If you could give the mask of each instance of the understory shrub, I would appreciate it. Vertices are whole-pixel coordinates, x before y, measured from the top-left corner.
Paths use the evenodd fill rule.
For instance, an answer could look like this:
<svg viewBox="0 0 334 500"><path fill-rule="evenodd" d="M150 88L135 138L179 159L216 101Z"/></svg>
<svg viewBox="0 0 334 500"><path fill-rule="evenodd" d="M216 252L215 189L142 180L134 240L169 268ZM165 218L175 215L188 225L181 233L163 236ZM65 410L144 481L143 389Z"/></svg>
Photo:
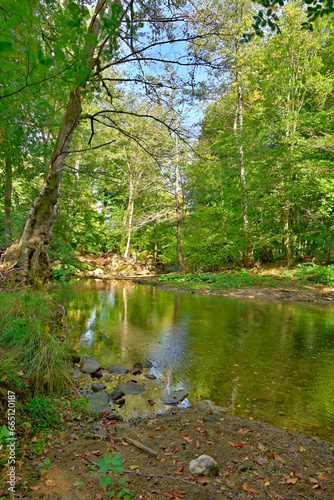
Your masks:
<svg viewBox="0 0 334 500"><path fill-rule="evenodd" d="M331 286L334 286L334 265L328 265L326 266L318 265L313 262L309 262L307 263L301 264L297 267L296 271L296 275L299 280L303 282L307 282L308 281Z"/></svg>

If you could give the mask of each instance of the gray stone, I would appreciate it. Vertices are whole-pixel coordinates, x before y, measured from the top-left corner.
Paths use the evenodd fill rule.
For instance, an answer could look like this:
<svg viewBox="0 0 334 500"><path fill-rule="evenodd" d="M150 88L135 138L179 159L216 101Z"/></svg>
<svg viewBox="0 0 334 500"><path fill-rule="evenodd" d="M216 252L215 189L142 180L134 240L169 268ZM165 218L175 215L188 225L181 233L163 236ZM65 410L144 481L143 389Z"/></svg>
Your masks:
<svg viewBox="0 0 334 500"><path fill-rule="evenodd" d="M188 396L188 391L187 391L183 389L176 391L172 391L169 395L165 396L163 400L163 404L168 405L172 405L177 404Z"/></svg>
<svg viewBox="0 0 334 500"><path fill-rule="evenodd" d="M131 374L136 375L141 373L143 369L143 367L141 363L135 363L135 364L132 370L131 369Z"/></svg>
<svg viewBox="0 0 334 500"><path fill-rule="evenodd" d="M93 357L85 357L83 360L81 367L81 371L84 373L92 374L96 372L101 369L101 367L98 361Z"/></svg>
<svg viewBox="0 0 334 500"><path fill-rule="evenodd" d="M191 461L189 467L189 471L192 475L197 476L219 476L219 467L216 461L211 457L207 455L202 455L196 459Z"/></svg>
<svg viewBox="0 0 334 500"><path fill-rule="evenodd" d="M110 394L110 401L115 401L123 397L123 396L134 395L139 394L145 392L145 388L133 381L132 381L127 382L122 384L118 387L111 393Z"/></svg>
<svg viewBox="0 0 334 500"><path fill-rule="evenodd" d="M110 402L113 402L117 400L122 398L123 396L123 391L118 388L115 389L115 390L110 393L109 398Z"/></svg>
<svg viewBox="0 0 334 500"><path fill-rule="evenodd" d="M226 413L227 410L223 407L217 406L210 400L201 400L201 401L193 403L192 403L191 407L204 410L209 410L213 412L211 413L217 414Z"/></svg>
<svg viewBox="0 0 334 500"><path fill-rule="evenodd" d="M107 416L108 420L120 421L123 421L123 416L117 413L112 413L114 412L110 413L109 412L108 418Z"/></svg>
<svg viewBox="0 0 334 500"><path fill-rule="evenodd" d="M124 375L130 372L129 371L127 368L121 366L113 365L108 367L107 366L106 370L115 374L119 374Z"/></svg>
<svg viewBox="0 0 334 500"><path fill-rule="evenodd" d="M98 392L93 394L89 397L90 401L89 410L96 412L102 413L103 412L110 412L112 408L108 405L109 399L109 394L104 391L100 391Z"/></svg>
<svg viewBox="0 0 334 500"><path fill-rule="evenodd" d="M121 433L123 432L130 431L131 429L131 425L128 423L120 423L115 425L115 429L117 433Z"/></svg>
<svg viewBox="0 0 334 500"><path fill-rule="evenodd" d="M101 391L107 388L106 387L104 384L100 383L93 383L91 386L92 389L94 393Z"/></svg>
<svg viewBox="0 0 334 500"><path fill-rule="evenodd" d="M124 396L130 395L134 395L139 394L145 392L145 390L143 386L134 382L130 381L122 384L117 389L121 390Z"/></svg>
<svg viewBox="0 0 334 500"><path fill-rule="evenodd" d="M156 380L157 377L156 376L152 374L147 374L149 375L145 375L146 378L150 380Z"/></svg>

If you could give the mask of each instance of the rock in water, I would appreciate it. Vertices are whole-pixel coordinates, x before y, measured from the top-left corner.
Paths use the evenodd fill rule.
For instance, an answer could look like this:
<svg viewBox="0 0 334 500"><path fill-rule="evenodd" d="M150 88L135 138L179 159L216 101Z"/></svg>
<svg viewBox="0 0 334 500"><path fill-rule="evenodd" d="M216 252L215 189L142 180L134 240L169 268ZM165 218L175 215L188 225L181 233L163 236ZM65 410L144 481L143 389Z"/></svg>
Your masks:
<svg viewBox="0 0 334 500"><path fill-rule="evenodd" d="M97 372L101 367L98 361L93 357L85 357L82 362L81 369L82 372L90 374Z"/></svg>
<svg viewBox="0 0 334 500"><path fill-rule="evenodd" d="M109 401L109 394L104 391L99 391L99 392L92 394L89 399L90 399L90 404L88 408L92 411L101 413L104 412L108 412L112 411L111 407L108 405Z"/></svg>
<svg viewBox="0 0 334 500"><path fill-rule="evenodd" d="M219 467L216 461L211 457L207 455L202 455L196 459L191 461L189 466L189 470L192 475L197 476L195 475L208 476L219 476Z"/></svg>
<svg viewBox="0 0 334 500"><path fill-rule="evenodd" d="M145 392L145 391L144 387L139 384L130 381L130 382L125 383L120 385L118 389L122 390L124 396L131 395L139 394Z"/></svg>
<svg viewBox="0 0 334 500"><path fill-rule="evenodd" d="M114 366L114 365L106 368L106 370L115 374L119 374L124 375L128 373L130 371L126 368L121 366Z"/></svg>
<svg viewBox="0 0 334 500"><path fill-rule="evenodd" d="M110 401L115 401L123 397L123 396L134 395L139 394L145 392L145 389L141 385L131 381L130 381L123 384L122 384L118 387L111 393L110 394Z"/></svg>
<svg viewBox="0 0 334 500"><path fill-rule="evenodd" d="M172 391L169 395L165 396L163 400L163 404L168 405L172 405L177 404L180 402L188 396L188 391L187 391L183 389L176 391Z"/></svg>

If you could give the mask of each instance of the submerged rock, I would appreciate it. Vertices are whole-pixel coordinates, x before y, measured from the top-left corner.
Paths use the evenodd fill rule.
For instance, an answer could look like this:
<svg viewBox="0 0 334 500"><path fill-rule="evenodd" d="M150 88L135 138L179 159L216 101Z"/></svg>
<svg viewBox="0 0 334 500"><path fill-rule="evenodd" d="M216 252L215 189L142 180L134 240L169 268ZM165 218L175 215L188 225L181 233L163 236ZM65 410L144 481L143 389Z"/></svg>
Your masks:
<svg viewBox="0 0 334 500"><path fill-rule="evenodd" d="M191 461L189 467L189 471L192 475L211 476L219 476L219 467L216 461L211 457L207 455L202 455L196 459Z"/></svg>
<svg viewBox="0 0 334 500"><path fill-rule="evenodd" d="M85 357L82 362L81 369L82 372L85 373L92 374L96 372L101 369L101 366L97 360L93 357Z"/></svg>
<svg viewBox="0 0 334 500"><path fill-rule="evenodd" d="M191 405L194 408L198 409L209 410L216 414L226 413L227 409L224 408L216 405L210 400L203 400L196 402Z"/></svg>
<svg viewBox="0 0 334 500"><path fill-rule="evenodd" d="M107 367L106 370L115 374L119 374L124 375L130 372L129 371L127 368L121 366L115 365L114 365Z"/></svg>
<svg viewBox="0 0 334 500"><path fill-rule="evenodd" d="M168 405L172 405L177 404L183 400L187 397L189 393L184 389L183 389L176 391L172 391L169 395L165 396L163 400L163 404Z"/></svg>
<svg viewBox="0 0 334 500"><path fill-rule="evenodd" d="M156 380L157 377L156 376L152 374L147 374L149 375L145 375L146 378L150 380Z"/></svg>

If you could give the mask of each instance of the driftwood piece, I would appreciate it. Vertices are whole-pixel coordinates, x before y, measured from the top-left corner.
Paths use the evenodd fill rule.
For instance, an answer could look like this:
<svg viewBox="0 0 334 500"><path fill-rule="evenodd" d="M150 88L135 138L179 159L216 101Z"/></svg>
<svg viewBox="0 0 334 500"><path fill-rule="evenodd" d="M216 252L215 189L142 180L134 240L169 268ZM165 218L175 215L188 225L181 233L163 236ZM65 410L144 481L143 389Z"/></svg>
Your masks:
<svg viewBox="0 0 334 500"><path fill-rule="evenodd" d="M120 439L136 447L152 456L156 458L158 455L158 453L150 448L149 448L141 443L129 437L125 436Z"/></svg>

